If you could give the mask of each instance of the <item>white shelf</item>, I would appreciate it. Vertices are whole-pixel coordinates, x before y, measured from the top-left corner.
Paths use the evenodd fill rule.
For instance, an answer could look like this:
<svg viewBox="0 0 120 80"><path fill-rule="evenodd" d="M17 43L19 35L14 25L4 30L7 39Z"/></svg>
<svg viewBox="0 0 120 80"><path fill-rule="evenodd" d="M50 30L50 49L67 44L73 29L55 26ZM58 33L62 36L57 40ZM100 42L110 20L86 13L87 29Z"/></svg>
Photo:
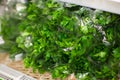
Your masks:
<svg viewBox="0 0 120 80"><path fill-rule="evenodd" d="M37 80L33 78L32 77L28 76L27 75L13 69L5 65L1 64L0 65L0 78L2 78L4 80Z"/></svg>
<svg viewBox="0 0 120 80"><path fill-rule="evenodd" d="M109 0L115 2L120 3L120 0Z"/></svg>
<svg viewBox="0 0 120 80"><path fill-rule="evenodd" d="M107 11L113 13L120 14L120 0L61 0L59 1L66 2L79 5L88 7L98 9L105 11Z"/></svg>

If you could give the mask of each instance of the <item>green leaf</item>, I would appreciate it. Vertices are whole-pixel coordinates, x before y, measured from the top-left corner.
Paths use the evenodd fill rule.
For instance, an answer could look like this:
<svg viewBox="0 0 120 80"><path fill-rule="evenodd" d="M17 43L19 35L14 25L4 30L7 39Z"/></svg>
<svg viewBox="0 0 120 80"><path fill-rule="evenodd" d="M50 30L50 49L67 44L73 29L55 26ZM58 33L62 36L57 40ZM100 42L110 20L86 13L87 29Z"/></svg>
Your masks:
<svg viewBox="0 0 120 80"><path fill-rule="evenodd" d="M88 30L87 26L81 26L81 31L85 34L89 33L88 32Z"/></svg>
<svg viewBox="0 0 120 80"><path fill-rule="evenodd" d="M105 57L107 53L103 51L101 52L100 52L94 55L94 56L98 57L103 58Z"/></svg>
<svg viewBox="0 0 120 80"><path fill-rule="evenodd" d="M118 59L120 59L120 48L119 47L113 50L113 56Z"/></svg>

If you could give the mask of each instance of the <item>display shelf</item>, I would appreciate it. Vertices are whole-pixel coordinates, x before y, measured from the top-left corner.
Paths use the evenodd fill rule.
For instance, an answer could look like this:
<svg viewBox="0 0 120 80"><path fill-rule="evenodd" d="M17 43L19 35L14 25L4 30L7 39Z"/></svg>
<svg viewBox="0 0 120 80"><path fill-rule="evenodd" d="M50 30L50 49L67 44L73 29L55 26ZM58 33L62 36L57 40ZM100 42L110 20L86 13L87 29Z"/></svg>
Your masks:
<svg viewBox="0 0 120 80"><path fill-rule="evenodd" d="M120 14L120 0L61 0L59 1L66 2L79 5L88 7L98 9L105 11L107 11L113 13Z"/></svg>

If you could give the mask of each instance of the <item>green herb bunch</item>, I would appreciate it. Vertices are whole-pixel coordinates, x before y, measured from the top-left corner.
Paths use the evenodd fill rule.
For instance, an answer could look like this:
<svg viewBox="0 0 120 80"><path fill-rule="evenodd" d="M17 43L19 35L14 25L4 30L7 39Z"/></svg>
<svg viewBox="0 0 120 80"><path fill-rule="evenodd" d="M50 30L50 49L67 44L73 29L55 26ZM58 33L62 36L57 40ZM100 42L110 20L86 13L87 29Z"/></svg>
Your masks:
<svg viewBox="0 0 120 80"><path fill-rule="evenodd" d="M119 72L120 50L120 43L119 45L120 39L120 19L119 15L111 14L112 13L103 12L98 10L94 10L87 8L74 5L68 6L64 4L60 4L51 0L41 0L37 2L29 1L28 2L27 9L27 13L24 19L19 23L18 27L17 27L20 33L16 38L16 42L17 48L21 50L25 55L24 62L26 67L32 67L34 72L35 71L37 70L41 73L47 71L52 73L52 77L55 78L59 77L63 79L67 76L72 73L76 73L75 74L78 79L82 79L80 74L87 74L84 76L84 80L116 80L118 77Z"/></svg>

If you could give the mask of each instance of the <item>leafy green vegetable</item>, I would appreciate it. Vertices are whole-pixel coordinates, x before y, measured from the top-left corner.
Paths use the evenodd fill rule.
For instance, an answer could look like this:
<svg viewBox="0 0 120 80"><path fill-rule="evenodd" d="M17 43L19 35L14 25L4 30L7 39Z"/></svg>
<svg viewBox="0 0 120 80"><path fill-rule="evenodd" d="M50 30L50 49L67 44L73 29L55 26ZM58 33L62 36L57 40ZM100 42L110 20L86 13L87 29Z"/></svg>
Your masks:
<svg viewBox="0 0 120 80"><path fill-rule="evenodd" d="M65 77L72 73L76 73L75 74L78 79L80 75L85 77L80 78L84 80L98 80L96 79L105 80L116 80L118 76L120 65L119 67L120 55L119 57L120 49L120 43L120 30L120 16L118 15L113 14L97 10L93 10L88 8L77 6L77 9L73 9L75 8L75 6L67 7L51 0L41 0L36 2L28 1L25 18L20 21L15 28L13 30L10 26L10 32L4 29L5 28L7 27L6 23L4 24L2 32L1 33L5 38L3 39L12 41L13 37L15 42L11 45L13 47L11 48L7 48L11 50L10 51L15 53L22 52L25 54L24 62L26 67L32 67L34 72L35 71L37 70L41 73L47 71L51 72L53 77L56 78L58 77L64 80ZM17 28L18 29L14 31L20 32L17 34L13 32L12 31ZM10 34L14 34L15 35L11 38Z"/></svg>

